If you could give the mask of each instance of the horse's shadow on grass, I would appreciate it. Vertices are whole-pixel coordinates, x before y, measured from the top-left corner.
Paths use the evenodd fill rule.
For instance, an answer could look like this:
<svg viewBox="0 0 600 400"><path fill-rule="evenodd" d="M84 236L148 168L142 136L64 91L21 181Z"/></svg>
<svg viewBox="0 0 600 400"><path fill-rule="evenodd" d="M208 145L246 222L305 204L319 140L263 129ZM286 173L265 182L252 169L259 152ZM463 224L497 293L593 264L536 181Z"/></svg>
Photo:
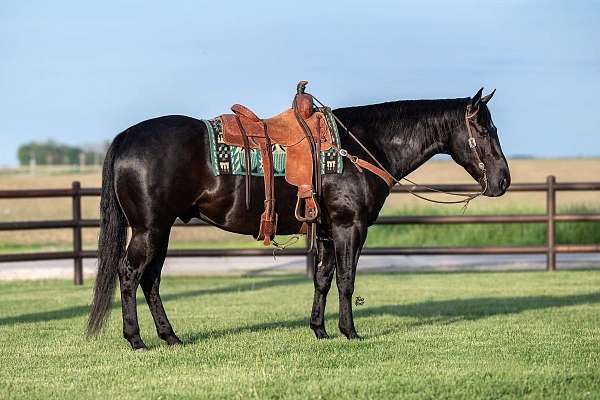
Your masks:
<svg viewBox="0 0 600 400"><path fill-rule="evenodd" d="M282 286L287 286L300 284L308 282L306 278L302 276L285 276L264 280L245 282L242 280L237 284L220 287L179 292L171 293L167 293L161 296L164 303L173 300L192 298L203 296L234 293L272 288ZM49 311L45 311L0 318L0 326L22 323L26 323L45 322L72 318L84 316L88 314L90 309L90 305L82 305ZM113 309L120 308L120 302L114 302ZM138 304L144 301L139 296L138 296Z"/></svg>
<svg viewBox="0 0 600 400"><path fill-rule="evenodd" d="M600 304L600 292L584 294L559 296L488 297L431 301L407 304L355 307L354 315L358 319L371 317L388 316L413 319L399 321L395 328L408 328L431 324L444 324L482 319L494 316L516 314L526 311L556 308L586 304ZM301 276L282 276L266 280L250 281L241 281L233 285L205 289L168 293L161 297L165 302L202 296L234 293L290 286L307 283L306 277ZM185 342L192 343L202 340L240 334L247 332L257 332L278 329L294 329L308 327L308 317L246 325L220 330L213 330L189 334L183 336ZM27 323L45 322L79 317L87 315L89 311L89 304L56 310L39 312L0 318L0 326ZM391 331L380 331L370 337L387 335ZM330 313L326 316L329 320L337 318L337 314ZM118 301L112 308L120 308Z"/></svg>
<svg viewBox="0 0 600 400"><path fill-rule="evenodd" d="M355 307L354 315L357 319L382 316L405 317L413 318L414 321L405 321L397 323L396 328L407 328L438 324L449 324L464 321L471 321L483 319L495 316L512 315L527 311L548 309L588 304L600 304L600 292L574 295L556 296L490 297L433 301L395 305L390 305L362 308ZM308 317L289 320L254 324L221 330L194 333L186 336L184 341L188 343L251 332L267 331L277 329L295 329L308 327ZM376 332L368 337L381 337L399 329ZM337 314L330 313L325 317L330 320L337 318ZM329 328L332 332L334 327L330 324Z"/></svg>

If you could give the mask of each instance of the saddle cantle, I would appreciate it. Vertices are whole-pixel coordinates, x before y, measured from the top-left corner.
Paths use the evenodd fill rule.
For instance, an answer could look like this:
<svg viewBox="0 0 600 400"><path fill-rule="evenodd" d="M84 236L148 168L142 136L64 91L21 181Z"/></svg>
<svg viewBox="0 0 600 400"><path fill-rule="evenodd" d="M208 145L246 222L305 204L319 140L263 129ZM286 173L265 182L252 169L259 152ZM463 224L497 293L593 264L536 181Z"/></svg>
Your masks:
<svg viewBox="0 0 600 400"><path fill-rule="evenodd" d="M272 145L278 144L286 148L287 155L285 169L285 178L287 182L298 187L295 215L300 222L310 224L315 222L320 214L317 197L320 190L320 151L330 149L333 141L331 132L324 114L315 108L312 96L305 92L306 80L298 83L292 107L273 117L266 119L261 119L253 112L245 106L236 104L231 107L234 114L224 114L218 117L222 123L224 144L243 147L246 153L246 206L250 205L250 149L258 149L263 166L265 192L264 211L262 215L257 239L263 240L266 246L276 233L277 215L275 209L274 179Z"/></svg>

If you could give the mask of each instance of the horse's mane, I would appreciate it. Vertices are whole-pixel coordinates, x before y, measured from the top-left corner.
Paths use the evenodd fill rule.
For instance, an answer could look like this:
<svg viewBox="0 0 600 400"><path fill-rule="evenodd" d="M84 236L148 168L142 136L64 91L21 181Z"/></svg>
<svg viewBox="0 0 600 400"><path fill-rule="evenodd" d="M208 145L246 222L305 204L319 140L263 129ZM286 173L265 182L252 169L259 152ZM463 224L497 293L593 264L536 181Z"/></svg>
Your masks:
<svg viewBox="0 0 600 400"><path fill-rule="evenodd" d="M415 138L423 138L423 135L435 135L439 137L445 131L451 131L456 125L464 122L464 111L469 98L458 98L456 99L419 100L407 100L341 108L333 110L340 119L349 125L359 124L365 128L370 127L369 131L381 133L389 133L394 135L401 134L407 139Z"/></svg>

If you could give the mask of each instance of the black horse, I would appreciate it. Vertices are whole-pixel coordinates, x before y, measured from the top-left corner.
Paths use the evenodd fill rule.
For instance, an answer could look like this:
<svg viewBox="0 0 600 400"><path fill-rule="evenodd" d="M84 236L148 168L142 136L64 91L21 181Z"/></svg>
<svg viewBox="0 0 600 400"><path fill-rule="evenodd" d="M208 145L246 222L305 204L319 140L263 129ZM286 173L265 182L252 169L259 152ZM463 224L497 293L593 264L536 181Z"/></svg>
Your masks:
<svg viewBox="0 0 600 400"><path fill-rule="evenodd" d="M117 277L120 282L124 336L135 350L146 348L140 336L136 307L136 289L141 285L160 338L172 345L181 343L167 318L159 293L161 272L167 249L171 227L177 217L186 222L194 217L228 231L249 235L256 234L263 208L264 190L261 177L253 177L251 211L246 211L244 177L231 175L214 176L211 170L207 128L200 120L184 116L166 116L142 122L124 131L115 138L107 154L103 168L98 273L88 325L88 335L94 335L101 329L109 313ZM397 179L404 177L436 154L447 153L479 183L487 196L501 196L510 184L509 170L487 104L493 94L483 97L480 89L473 98L403 101L337 109L332 111L344 124ZM375 221L390 191L382 179L366 171L360 171L345 158L343 175L323 175L318 250L319 258L314 277L314 302L309 324L318 339L327 338L324 322L324 310L334 271L339 293L339 329L349 339L359 338L353 322L352 301L357 263L370 225ZM293 234L299 231L300 224L293 215L297 189L276 177L276 203L278 207L278 234ZM373 160L339 127L343 148L365 160ZM132 227L132 237L126 248L127 224ZM471 132L477 147L468 146ZM479 165L481 161L485 166L487 182ZM468 109L471 114L470 120L465 118Z"/></svg>

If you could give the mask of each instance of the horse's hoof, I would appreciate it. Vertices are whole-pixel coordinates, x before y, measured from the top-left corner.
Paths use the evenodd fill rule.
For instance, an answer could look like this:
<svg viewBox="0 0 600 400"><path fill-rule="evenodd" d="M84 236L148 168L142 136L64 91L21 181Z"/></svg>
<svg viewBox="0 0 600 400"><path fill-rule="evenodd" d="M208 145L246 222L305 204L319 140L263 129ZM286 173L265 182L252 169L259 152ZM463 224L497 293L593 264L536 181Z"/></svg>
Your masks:
<svg viewBox="0 0 600 400"><path fill-rule="evenodd" d="M140 353L147 352L148 352L148 349L146 347L143 347L134 349L133 348L134 352Z"/></svg>
<svg viewBox="0 0 600 400"><path fill-rule="evenodd" d="M321 330L316 330L314 331L315 335L318 340L328 339L330 338L326 331L323 329L319 329Z"/></svg>
<svg viewBox="0 0 600 400"><path fill-rule="evenodd" d="M139 335L131 335L133 336L124 335L125 338L129 343L132 349L132 350L136 351L147 348L145 344L142 340Z"/></svg>
<svg viewBox="0 0 600 400"><path fill-rule="evenodd" d="M348 340L362 340L364 339L355 332L350 332L349 334L345 334Z"/></svg>
<svg viewBox="0 0 600 400"><path fill-rule="evenodd" d="M165 340L169 346L174 346L183 345L183 343L178 337L174 336L166 339Z"/></svg>

